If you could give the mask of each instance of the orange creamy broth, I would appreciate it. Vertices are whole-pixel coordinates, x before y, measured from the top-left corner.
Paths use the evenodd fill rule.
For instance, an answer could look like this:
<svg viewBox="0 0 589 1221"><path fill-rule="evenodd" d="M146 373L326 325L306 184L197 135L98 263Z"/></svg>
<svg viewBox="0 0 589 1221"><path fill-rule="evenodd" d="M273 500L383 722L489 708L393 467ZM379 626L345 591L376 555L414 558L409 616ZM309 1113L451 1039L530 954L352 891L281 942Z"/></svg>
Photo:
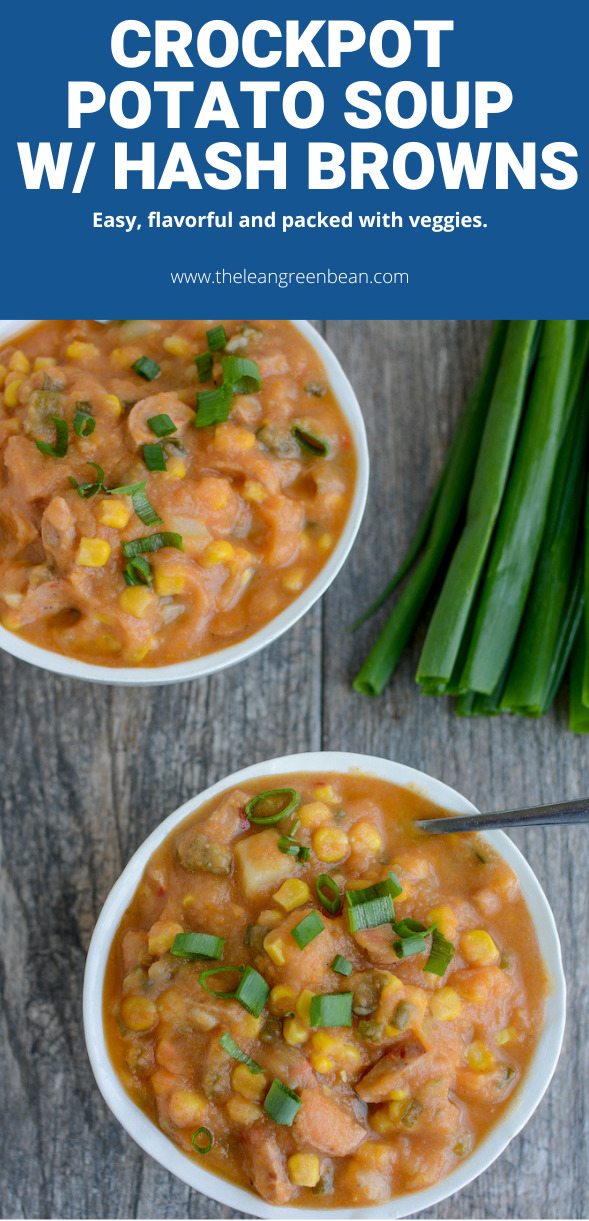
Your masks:
<svg viewBox="0 0 589 1221"><path fill-rule="evenodd" d="M194 358L207 350L206 332L218 322L183 320L97 324L90 321L51 321L37 325L0 350L0 619L4 626L43 648L106 666L158 666L213 652L252 634L290 605L323 567L341 534L353 493L356 463L348 426L332 393L321 362L309 342L287 321L224 321L228 349L214 353L213 379L200 385ZM221 357L231 354L257 363L263 390L235 396L228 421L213 426L194 428L196 393L221 382ZM183 551L167 546L147 556L152 571L151 584L130 588L125 584L122 543L160 531L174 531L183 539ZM97 477L91 461L104 468L106 489L146 481L146 495L164 523L150 528L137 516L131 496L109 496L102 490L83 500L68 478L89 484ZM300 419L329 444L326 458L305 453L291 432ZM57 432L50 416L62 417L68 424L68 449L65 458L39 453L34 439L54 445ZM162 444L167 471L151 474L144 462L143 444ZM78 403L93 414L97 425L89 437L75 436L73 425ZM166 413L178 430L161 440L152 432L147 419ZM160 367L161 375L149 382L131 367L145 355Z"/></svg>
<svg viewBox="0 0 589 1221"><path fill-rule="evenodd" d="M532 922L512 871L479 836L426 837L413 823L436 808L417 793L360 774L274 777L244 784L196 811L154 853L112 944L104 988L104 1020L110 1057L127 1092L173 1142L208 1169L257 1192L273 1204L316 1208L371 1205L436 1183L464 1158L497 1120L518 1087L536 1045L543 1020L546 978ZM346 900L337 916L328 915L317 899L315 880L328 872L343 893L387 878L393 869L403 889L394 904L397 921L410 916L429 926L434 920L456 950L443 978L423 971L428 952L398 959L390 923L351 935ZM169 953L179 932L202 932L225 938L222 965L254 967L272 989L260 1017L251 1016L238 1002L210 997L199 981L200 972L220 962L188 961ZM243 812L251 795L287 784L300 794L296 839L311 850L308 862L300 864L277 849L278 836L289 832L291 815L272 829L248 824ZM352 1026L313 1030L309 1024L312 994L353 992ZM275 1078L291 1088L303 1102L291 1126L277 1123L264 1111L264 1099ZM301 951L290 931L315 907L325 928ZM219 1043L225 1031L263 1070L257 1075L231 1058ZM213 1135L213 1147L205 1158L192 1150L192 1135L203 1126ZM208 977L214 990L235 989L238 975ZM337 953L353 964L350 977L335 973L331 965Z"/></svg>

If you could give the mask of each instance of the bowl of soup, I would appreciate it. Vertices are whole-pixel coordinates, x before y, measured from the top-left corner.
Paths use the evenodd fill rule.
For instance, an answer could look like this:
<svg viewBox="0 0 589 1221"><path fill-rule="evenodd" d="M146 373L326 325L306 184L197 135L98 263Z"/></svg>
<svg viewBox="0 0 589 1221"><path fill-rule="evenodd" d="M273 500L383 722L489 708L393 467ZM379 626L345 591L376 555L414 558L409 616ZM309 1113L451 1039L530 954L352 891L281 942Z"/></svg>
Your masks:
<svg viewBox="0 0 589 1221"><path fill-rule="evenodd" d="M159 825L132 858L105 902L90 945L84 987L84 1021L88 1052L98 1085L111 1111L141 1147L190 1186L249 1215L278 1219L322 1211L336 1217L399 1217L422 1211L456 1192L489 1166L528 1120L547 1088L558 1059L564 1030L565 990L558 937L548 902L527 861L504 833L428 836L415 821L441 811L475 812L468 800L430 776L393 762L349 753L323 752L282 758L243 769L188 802Z"/></svg>
<svg viewBox="0 0 589 1221"><path fill-rule="evenodd" d="M366 498L368 458L363 419L355 394L330 348L307 321L227 320L11 321L0 324L0 646L17 657L57 672L97 681L154 684L201 676L229 666L262 648L295 623L327 589L344 562L359 528Z"/></svg>

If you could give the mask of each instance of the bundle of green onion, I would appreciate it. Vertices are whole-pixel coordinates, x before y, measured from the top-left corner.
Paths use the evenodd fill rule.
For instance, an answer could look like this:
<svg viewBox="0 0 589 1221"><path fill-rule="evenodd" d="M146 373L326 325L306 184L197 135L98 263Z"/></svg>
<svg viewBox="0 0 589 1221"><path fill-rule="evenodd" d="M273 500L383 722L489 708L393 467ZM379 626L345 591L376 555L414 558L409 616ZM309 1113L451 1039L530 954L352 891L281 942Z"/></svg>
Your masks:
<svg viewBox="0 0 589 1221"><path fill-rule="evenodd" d="M379 695L394 671L435 581L441 584L420 657L416 680L425 694L456 696L459 716L495 715L503 711L534 717L542 716L551 705L570 664L570 729L589 733L589 501L587 485L589 417L589 321L519 321L495 322L483 370L462 415L435 490L406 557L382 595L353 626L357 626L377 610L408 574L408 579L385 626L352 685L362 694Z"/></svg>

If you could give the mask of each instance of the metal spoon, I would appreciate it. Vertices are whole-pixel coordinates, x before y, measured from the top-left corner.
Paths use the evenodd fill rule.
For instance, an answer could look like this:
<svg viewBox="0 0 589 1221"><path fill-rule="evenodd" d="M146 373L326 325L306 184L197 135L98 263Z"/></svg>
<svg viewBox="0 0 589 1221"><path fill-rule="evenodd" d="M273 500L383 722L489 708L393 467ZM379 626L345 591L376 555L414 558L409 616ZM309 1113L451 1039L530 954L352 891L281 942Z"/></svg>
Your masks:
<svg viewBox="0 0 589 1221"><path fill-rule="evenodd" d="M507 828L521 826L580 824L589 822L589 798L581 798L572 801L523 809L499 812L456 815L441 818L437 817L417 820L417 825L429 833L435 834L457 832L468 832L488 828Z"/></svg>

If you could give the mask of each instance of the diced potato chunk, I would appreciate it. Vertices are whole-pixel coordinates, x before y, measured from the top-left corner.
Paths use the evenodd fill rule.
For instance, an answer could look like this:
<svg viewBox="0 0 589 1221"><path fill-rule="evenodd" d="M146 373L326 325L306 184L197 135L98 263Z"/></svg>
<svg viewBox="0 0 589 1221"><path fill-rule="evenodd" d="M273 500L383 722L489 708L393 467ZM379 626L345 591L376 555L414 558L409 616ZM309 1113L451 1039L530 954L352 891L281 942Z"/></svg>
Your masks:
<svg viewBox="0 0 589 1221"><path fill-rule="evenodd" d="M234 854L241 885L246 898L251 901L272 887L276 887L293 871L293 858L281 853L277 846L279 835L273 828L268 828L241 841L235 847Z"/></svg>

